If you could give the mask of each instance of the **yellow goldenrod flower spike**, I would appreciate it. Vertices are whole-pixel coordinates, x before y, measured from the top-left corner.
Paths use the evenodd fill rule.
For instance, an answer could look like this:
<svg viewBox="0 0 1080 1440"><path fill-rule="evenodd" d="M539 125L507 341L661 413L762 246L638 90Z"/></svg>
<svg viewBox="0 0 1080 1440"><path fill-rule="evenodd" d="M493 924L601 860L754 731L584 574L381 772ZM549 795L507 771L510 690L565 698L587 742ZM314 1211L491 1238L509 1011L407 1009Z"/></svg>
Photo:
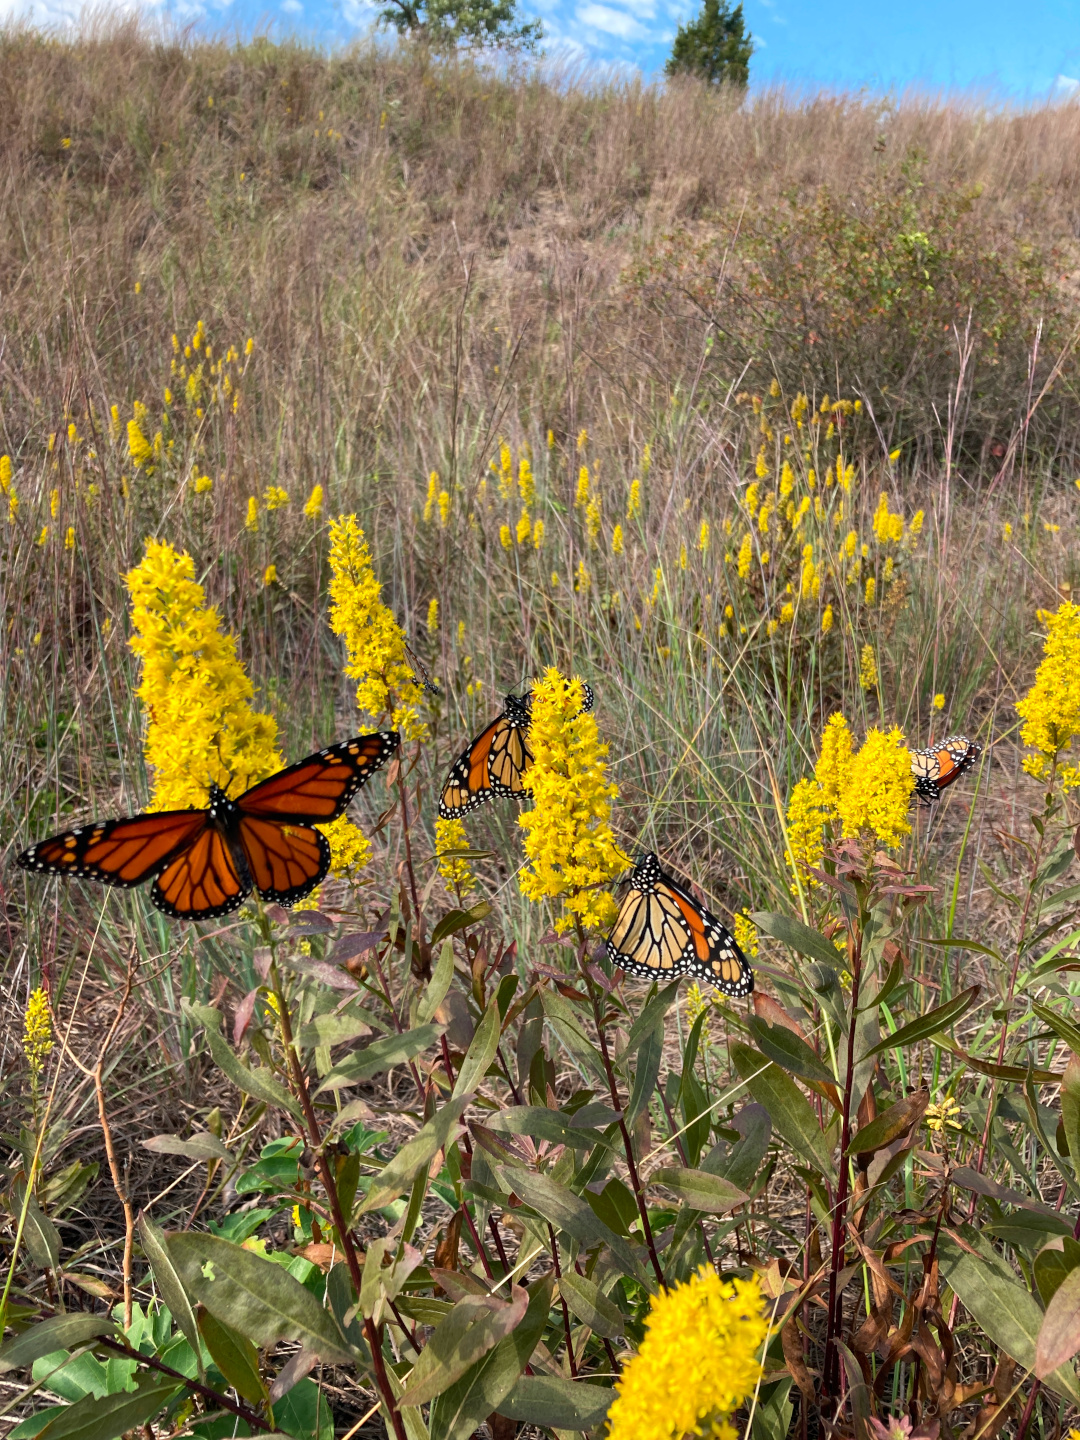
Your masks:
<svg viewBox="0 0 1080 1440"><path fill-rule="evenodd" d="M24 1014L24 1028L22 1040L23 1052L35 1082L42 1072L47 1057L53 1049L52 1021L48 1000L44 990L39 987L30 994Z"/></svg>
<svg viewBox="0 0 1080 1440"><path fill-rule="evenodd" d="M940 1134L946 1129L959 1131L962 1127L960 1122L955 1118L963 1113L959 1104L951 1097L947 1097L942 1102L928 1105L924 1115L924 1122L931 1133Z"/></svg>
<svg viewBox="0 0 1080 1440"><path fill-rule="evenodd" d="M933 708L939 711L943 709L945 705L945 701L946 697L942 692L934 695L932 702Z"/></svg>
<svg viewBox="0 0 1080 1440"><path fill-rule="evenodd" d="M876 688L878 681L878 673L874 648L869 644L865 644L862 648L860 659L860 673L859 678L861 687L868 691Z"/></svg>
<svg viewBox="0 0 1080 1440"><path fill-rule="evenodd" d="M263 498L268 512L287 506L289 502L289 497L286 491L280 486L270 486L264 492Z"/></svg>
<svg viewBox="0 0 1080 1440"><path fill-rule="evenodd" d="M535 550L539 550L543 544L545 527L543 519L537 519L534 525L532 540L533 546Z"/></svg>
<svg viewBox="0 0 1080 1440"><path fill-rule="evenodd" d="M601 927L614 919L617 907L612 893L599 887L625 871L627 860L617 848L610 824L611 803L619 789L607 778L607 746L601 743L595 716L584 709L585 695L581 679L569 679L552 667L533 688L532 718L529 732L533 761L522 780L533 801L533 808L518 817L525 834L524 849L527 863L518 877L522 893L530 900L560 899L565 911L555 927L562 932L577 923L587 929Z"/></svg>
<svg viewBox="0 0 1080 1440"><path fill-rule="evenodd" d="M745 909L733 916L733 929L736 941L747 957L756 957L759 952L759 937L757 928L750 917L749 911Z"/></svg>
<svg viewBox="0 0 1080 1440"><path fill-rule="evenodd" d="M865 603L868 607L874 605L876 597L876 581L875 577L871 576L866 579L864 598Z"/></svg>
<svg viewBox="0 0 1080 1440"><path fill-rule="evenodd" d="M303 508L303 514L308 518L313 520L318 519L322 511L324 498L323 487L317 484L313 488L310 495Z"/></svg>
<svg viewBox="0 0 1080 1440"><path fill-rule="evenodd" d="M128 447L129 454L137 469L149 465L153 458L153 448L142 431L138 418L134 418L127 423Z"/></svg>
<svg viewBox="0 0 1080 1440"><path fill-rule="evenodd" d="M362 713L378 718L391 713L393 725L408 739L427 739L428 730L418 711L424 695L406 655L404 633L381 598L381 585L374 573L369 547L355 515L348 515L331 522L331 628L345 640L348 656L345 674L359 682L355 698Z"/></svg>
<svg viewBox="0 0 1080 1440"><path fill-rule="evenodd" d="M703 519L700 526L697 549L704 555L709 551L711 533L709 522L707 519Z"/></svg>
<svg viewBox="0 0 1080 1440"><path fill-rule="evenodd" d="M532 522L527 510L524 510L520 516L516 526L515 535L516 541L519 546L524 544L529 541L532 533Z"/></svg>
<svg viewBox="0 0 1080 1440"><path fill-rule="evenodd" d="M831 631L834 621L833 609L831 604L827 604L822 614L821 623L821 630L823 635L827 634Z"/></svg>
<svg viewBox="0 0 1080 1440"><path fill-rule="evenodd" d="M424 523L430 523L432 519L437 500L439 488L439 476L437 471L433 470L429 474L428 486L423 515Z"/></svg>
<svg viewBox="0 0 1080 1440"><path fill-rule="evenodd" d="M499 535L500 543L505 550L511 549L513 544L513 535L508 524L503 523L500 527Z"/></svg>
<svg viewBox="0 0 1080 1440"><path fill-rule="evenodd" d="M587 506L589 499L589 472L587 466L582 465L579 470L575 500L576 506L581 507Z"/></svg>
<svg viewBox="0 0 1080 1440"><path fill-rule="evenodd" d="M6 494L10 491L12 476L12 463L9 455L5 454L0 457L0 493Z"/></svg>
<svg viewBox="0 0 1080 1440"><path fill-rule="evenodd" d="M438 633L439 625L439 602L437 598L433 597L429 603L426 622L426 627L429 634L433 636Z"/></svg>
<svg viewBox="0 0 1080 1440"><path fill-rule="evenodd" d="M616 524L612 534L611 549L613 556L621 556L624 552L624 542L622 524Z"/></svg>
<svg viewBox="0 0 1080 1440"><path fill-rule="evenodd" d="M38 547L43 547L47 544L49 536L49 528L47 525L42 527L36 542Z"/></svg>
<svg viewBox="0 0 1080 1440"><path fill-rule="evenodd" d="M445 529L448 523L451 509L451 497L448 491L444 489L439 492L437 504L438 503L440 526Z"/></svg>
<svg viewBox="0 0 1080 1440"><path fill-rule="evenodd" d="M710 1267L704 1266L690 1279L652 1297L642 1344L623 1368L609 1412L609 1440L680 1440L685 1435L710 1435L716 1440L735 1440L736 1432L727 1419L755 1389L763 1370L757 1355L769 1331L766 1310L757 1277L723 1279Z"/></svg>
<svg viewBox="0 0 1080 1440"><path fill-rule="evenodd" d="M631 483L628 499L627 514L627 519L632 520L640 516L642 509L641 482L639 478L634 478Z"/></svg>
<svg viewBox="0 0 1080 1440"><path fill-rule="evenodd" d="M1046 779L1055 769L1065 792L1080 786L1080 756L1074 764L1061 765L1063 752L1072 750L1072 740L1080 734L1080 607L1066 600L1056 612L1038 611L1038 618L1045 626L1044 654L1029 692L1015 707L1023 723L1021 738L1031 751L1023 761L1025 771L1039 779Z"/></svg>
<svg viewBox="0 0 1080 1440"><path fill-rule="evenodd" d="M248 498L247 512L245 522L245 526L252 534L258 530L259 516L259 510L257 497L253 495Z"/></svg>
<svg viewBox="0 0 1080 1440"><path fill-rule="evenodd" d="M265 568L263 579L264 586L268 587L277 583L278 578L277 573L276 566L272 563Z"/></svg>
<svg viewBox="0 0 1080 1440"><path fill-rule="evenodd" d="M463 856L445 853L470 849L463 821L459 819L439 819L435 820L435 841L439 872L448 887L452 887L462 896L477 889L477 882Z"/></svg>
<svg viewBox="0 0 1080 1440"><path fill-rule="evenodd" d="M66 531L64 544L67 551L73 551L76 543L76 533L73 526L69 526Z"/></svg>
<svg viewBox="0 0 1080 1440"><path fill-rule="evenodd" d="M60 492L58 488L54 488L50 493L50 514L53 519L56 519L59 513L60 503Z"/></svg>
<svg viewBox="0 0 1080 1440"><path fill-rule="evenodd" d="M213 479L208 475L204 474L195 478L193 487L196 495L206 494L213 490Z"/></svg>

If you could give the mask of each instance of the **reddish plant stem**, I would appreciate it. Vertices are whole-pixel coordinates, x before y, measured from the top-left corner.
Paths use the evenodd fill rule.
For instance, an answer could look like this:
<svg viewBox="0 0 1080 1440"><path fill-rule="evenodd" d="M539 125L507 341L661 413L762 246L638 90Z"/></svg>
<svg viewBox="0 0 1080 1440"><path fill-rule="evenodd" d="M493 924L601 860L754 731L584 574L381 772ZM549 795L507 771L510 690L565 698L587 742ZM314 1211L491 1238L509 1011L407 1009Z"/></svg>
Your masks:
<svg viewBox="0 0 1080 1440"><path fill-rule="evenodd" d="M570 1371L573 1378L577 1378L577 1368L572 1344L570 1319L568 1309L560 1288L560 1302L563 1318L565 1337ZM561 1271L559 1254L557 1242L553 1226L549 1222L548 1226L550 1245L556 1281L561 1281Z"/></svg>
<svg viewBox="0 0 1080 1440"><path fill-rule="evenodd" d="M334 1175L324 1149L322 1133L311 1099L308 1085L293 1039L290 1014L276 965L276 960L272 960L269 977L277 1002L283 1040L294 1089L302 1108L319 1172L342 1247L351 1279L358 1298L362 1288L362 1271L346 1218L343 1213ZM404 1424L388 1379L382 1347L382 1327L374 1324L372 1317L365 1315L363 1327L372 1357L376 1383L380 1396L390 1418L396 1440L407 1440Z"/></svg>
<svg viewBox="0 0 1080 1440"><path fill-rule="evenodd" d="M850 1177L847 1151L851 1135L851 1118L854 1078L854 1062L861 974L863 934L865 919L863 898L860 894L859 926L852 958L852 984L850 1017L848 1030L838 1178L833 1211L825 1351L822 1379L822 1399L836 1398L839 1394L840 1376L840 1357L837 1345L841 1327L842 1295L838 1293L838 1279L846 1247L846 1207L849 1193Z"/></svg>
<svg viewBox="0 0 1080 1440"><path fill-rule="evenodd" d="M684 1167L689 1168L688 1158L682 1140L677 1131L677 1126L662 1087L658 1082L656 1089L669 1125L670 1134L675 1144ZM707 1260L710 1266L715 1268L714 1258L707 1237L703 1221L699 1220L698 1224Z"/></svg>

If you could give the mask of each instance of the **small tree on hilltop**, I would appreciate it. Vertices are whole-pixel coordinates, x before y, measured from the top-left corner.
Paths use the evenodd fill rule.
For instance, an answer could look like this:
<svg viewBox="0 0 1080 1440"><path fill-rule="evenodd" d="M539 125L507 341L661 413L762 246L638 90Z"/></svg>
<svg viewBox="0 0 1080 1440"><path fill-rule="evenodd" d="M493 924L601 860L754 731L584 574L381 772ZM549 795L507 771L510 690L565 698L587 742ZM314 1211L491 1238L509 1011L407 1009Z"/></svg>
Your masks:
<svg viewBox="0 0 1080 1440"><path fill-rule="evenodd" d="M704 6L697 19L679 27L665 71L669 75L690 74L713 85L725 83L743 88L747 87L749 61L753 51L753 41L747 33L741 3L731 10L726 0L704 0Z"/></svg>
<svg viewBox="0 0 1080 1440"><path fill-rule="evenodd" d="M379 13L380 21L397 29L399 33L423 41L440 50L454 49L458 44L487 49L535 50L544 36L541 20L523 21L518 14L516 0L391 0Z"/></svg>

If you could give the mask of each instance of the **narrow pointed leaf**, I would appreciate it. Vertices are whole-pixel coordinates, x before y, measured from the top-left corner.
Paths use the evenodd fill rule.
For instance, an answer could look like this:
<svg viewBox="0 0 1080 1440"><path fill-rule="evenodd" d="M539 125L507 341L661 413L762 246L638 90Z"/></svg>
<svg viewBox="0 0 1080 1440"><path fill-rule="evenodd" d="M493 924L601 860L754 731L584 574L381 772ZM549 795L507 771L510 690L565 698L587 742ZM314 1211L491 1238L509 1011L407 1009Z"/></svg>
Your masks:
<svg viewBox="0 0 1080 1440"><path fill-rule="evenodd" d="M584 1324L603 1337L613 1338L623 1335L625 1326L624 1317L616 1304L604 1294L595 1282L567 1267L558 1282L560 1293L565 1300L571 1312Z"/></svg>
<svg viewBox="0 0 1080 1440"><path fill-rule="evenodd" d="M350 1055L328 1073L316 1093L339 1089L366 1081L375 1075L410 1060L427 1048L435 1044L445 1027L433 1024L425 1024L399 1035L387 1036Z"/></svg>
<svg viewBox="0 0 1080 1440"><path fill-rule="evenodd" d="M886 1147L908 1131L921 1119L929 1103L929 1091L924 1089L901 1099L858 1131L849 1144L848 1153L855 1155L873 1153Z"/></svg>
<svg viewBox="0 0 1080 1440"><path fill-rule="evenodd" d="M483 1297L466 1297L441 1321L428 1340L409 1377L401 1401L402 1405L413 1406L427 1403L446 1390L512 1331L525 1317L529 1297L524 1287L515 1287L512 1301L508 1303L495 1302L495 1308Z"/></svg>
<svg viewBox="0 0 1080 1440"><path fill-rule="evenodd" d="M1074 1269L1068 1274L1055 1291L1048 1305L1037 1339L1034 1370L1037 1377L1043 1379L1068 1362L1080 1351L1080 1269Z"/></svg>
<svg viewBox="0 0 1080 1440"><path fill-rule="evenodd" d="M435 1114L412 1139L405 1144L383 1170L375 1176L359 1210L360 1214L383 1207L409 1189L421 1168L427 1166L440 1149L444 1149L458 1133L458 1123L464 1110L470 1102L471 1095L450 1101Z"/></svg>
<svg viewBox="0 0 1080 1440"><path fill-rule="evenodd" d="M213 1007L192 1003L185 997L181 1002L182 1007L194 1021L202 1026L208 1049L215 1064L236 1087L259 1100L282 1109L300 1121L302 1115L299 1105L268 1069L249 1067L242 1063L221 1032L222 1015Z"/></svg>
<svg viewBox="0 0 1080 1440"><path fill-rule="evenodd" d="M189 1159L200 1160L220 1159L232 1161L234 1157L220 1139L209 1132L201 1132L185 1138L172 1134L164 1134L150 1137L142 1142L143 1147L155 1153L178 1155Z"/></svg>
<svg viewBox="0 0 1080 1440"><path fill-rule="evenodd" d="M178 1390L177 1382L155 1376L145 1377L134 1392L121 1391L98 1398L90 1394L64 1409L40 1431L37 1440L88 1440L114 1440L126 1432L140 1427L152 1418Z"/></svg>
<svg viewBox="0 0 1080 1440"><path fill-rule="evenodd" d="M649 1178L648 1184L660 1184L671 1190L691 1208L709 1213L720 1214L747 1202L748 1196L728 1181L704 1170L678 1166L658 1168Z"/></svg>
<svg viewBox="0 0 1080 1440"><path fill-rule="evenodd" d="M51 1317L16 1335L0 1348L0 1373L12 1370L30 1367L35 1361L58 1350L71 1350L97 1337L116 1334L116 1322L105 1316L84 1314L76 1312Z"/></svg>
<svg viewBox="0 0 1080 1440"><path fill-rule="evenodd" d="M250 1404L260 1404L267 1396L259 1371L258 1354L250 1340L219 1320L210 1311L203 1309L199 1317L199 1329L213 1360L231 1386Z"/></svg>
<svg viewBox="0 0 1080 1440"><path fill-rule="evenodd" d="M829 1178L834 1175L830 1147L806 1098L787 1074L758 1051L739 1042L730 1044L731 1061L743 1078L752 1097L767 1110L775 1130L816 1169Z"/></svg>
<svg viewBox="0 0 1080 1440"><path fill-rule="evenodd" d="M840 952L825 936L791 917L774 912L756 912L750 917L757 928L807 958L835 967L840 959Z"/></svg>
<svg viewBox="0 0 1080 1440"><path fill-rule="evenodd" d="M579 1380L550 1375L521 1376L511 1393L498 1405L498 1413L511 1419L538 1427L577 1432L593 1430L602 1423L615 1396L614 1390Z"/></svg>
<svg viewBox="0 0 1080 1440"><path fill-rule="evenodd" d="M202 1352L199 1342L196 1318L187 1293L166 1248L164 1232L145 1214L141 1214L137 1222L144 1253L151 1266L159 1294L197 1357L200 1375L203 1371Z"/></svg>
<svg viewBox="0 0 1080 1440"><path fill-rule="evenodd" d="M770 1025L756 1016L749 1019L749 1030L759 1049L770 1059L791 1073L805 1080L831 1086L836 1086L836 1078L812 1048L791 1030L780 1024Z"/></svg>
<svg viewBox="0 0 1080 1440"><path fill-rule="evenodd" d="M596 1214L586 1201L546 1175L501 1166L500 1177L507 1190L511 1190L558 1229L566 1232L587 1248L600 1243L605 1244L625 1271L640 1279L644 1278L637 1260L628 1242L608 1227Z"/></svg>
<svg viewBox="0 0 1080 1440"><path fill-rule="evenodd" d="M946 1030L974 1004L981 990L980 985L973 985L950 1000L903 1026L894 1033L885 1037L862 1056L863 1061L888 1049L911 1045L939 1031Z"/></svg>
<svg viewBox="0 0 1080 1440"><path fill-rule="evenodd" d="M501 1017L497 1002L494 997L489 1004L474 1034L454 1085L453 1098L457 1099L475 1092L486 1074L495 1056L501 1034Z"/></svg>

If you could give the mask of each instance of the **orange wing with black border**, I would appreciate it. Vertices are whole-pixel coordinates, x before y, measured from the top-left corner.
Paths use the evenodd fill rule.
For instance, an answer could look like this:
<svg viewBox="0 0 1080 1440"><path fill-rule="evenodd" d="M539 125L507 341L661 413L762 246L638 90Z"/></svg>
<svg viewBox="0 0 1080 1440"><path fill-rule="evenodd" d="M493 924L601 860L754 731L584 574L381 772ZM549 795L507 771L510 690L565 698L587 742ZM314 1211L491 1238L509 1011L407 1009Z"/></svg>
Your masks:
<svg viewBox="0 0 1080 1440"><path fill-rule="evenodd" d="M246 791L236 802L243 816L279 822L304 824L326 823L340 817L357 792L377 770L382 767L399 746L401 736L396 732L377 732L353 738L322 750L279 772Z"/></svg>
<svg viewBox="0 0 1080 1440"><path fill-rule="evenodd" d="M207 826L206 810L178 810L143 814L87 824L64 832L29 847L17 857L16 864L29 871L49 875L64 875L127 888L137 886L161 871L176 854L192 844Z"/></svg>
<svg viewBox="0 0 1080 1440"><path fill-rule="evenodd" d="M982 752L982 746L962 735L953 735L936 745L924 749L912 751L912 770L915 780L914 795L924 805L934 804L945 790L971 768Z"/></svg>

